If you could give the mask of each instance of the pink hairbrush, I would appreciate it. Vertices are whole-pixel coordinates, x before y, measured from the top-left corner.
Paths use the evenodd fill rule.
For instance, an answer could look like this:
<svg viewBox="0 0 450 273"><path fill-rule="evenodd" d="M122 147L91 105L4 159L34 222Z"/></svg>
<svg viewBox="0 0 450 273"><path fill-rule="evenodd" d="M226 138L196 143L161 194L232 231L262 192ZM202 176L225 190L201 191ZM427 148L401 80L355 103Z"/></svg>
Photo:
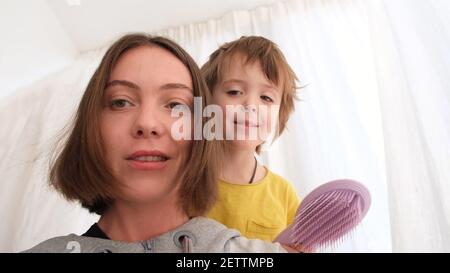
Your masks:
<svg viewBox="0 0 450 273"><path fill-rule="evenodd" d="M331 245L354 229L361 221L369 209L371 201L370 194L367 188L360 183L352 180L344 179L329 182L320 186L307 195L298 208L294 222L283 231L278 236L274 241L289 246L293 247L297 250L304 252L310 252L322 247L326 247Z"/></svg>

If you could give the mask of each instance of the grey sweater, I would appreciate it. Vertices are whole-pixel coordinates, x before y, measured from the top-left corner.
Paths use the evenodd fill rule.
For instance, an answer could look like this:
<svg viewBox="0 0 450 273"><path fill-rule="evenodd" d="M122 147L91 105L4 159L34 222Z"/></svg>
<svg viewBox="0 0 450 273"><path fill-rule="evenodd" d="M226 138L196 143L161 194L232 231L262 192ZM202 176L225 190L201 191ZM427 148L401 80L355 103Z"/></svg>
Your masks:
<svg viewBox="0 0 450 273"><path fill-rule="evenodd" d="M73 234L49 239L24 252L32 253L39 252L64 252L87 253L110 252L123 253L168 252L172 253L189 252L214 253L222 253L226 252L233 253L258 252L264 253L271 252L287 252L279 243L270 243L256 239L251 240L241 236L237 230L230 229L219 223L213 220L202 217L196 217L175 229L159 236L145 241L131 243L81 236Z"/></svg>

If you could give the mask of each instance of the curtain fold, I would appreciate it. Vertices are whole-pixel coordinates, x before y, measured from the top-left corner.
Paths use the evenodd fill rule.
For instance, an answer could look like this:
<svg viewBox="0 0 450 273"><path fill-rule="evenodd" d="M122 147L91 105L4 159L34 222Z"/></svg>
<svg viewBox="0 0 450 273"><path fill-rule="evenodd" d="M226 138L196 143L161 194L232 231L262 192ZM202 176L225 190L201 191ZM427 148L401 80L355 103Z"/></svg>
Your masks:
<svg viewBox="0 0 450 273"><path fill-rule="evenodd" d="M450 203L448 198L450 191L450 174L448 167L450 160L450 50L450 37L448 16L450 12L449 1L406 1L392 1L372 2L368 9L378 88L383 126L383 135L386 153L385 162L387 174L392 237L394 251L427 252L450 252Z"/></svg>

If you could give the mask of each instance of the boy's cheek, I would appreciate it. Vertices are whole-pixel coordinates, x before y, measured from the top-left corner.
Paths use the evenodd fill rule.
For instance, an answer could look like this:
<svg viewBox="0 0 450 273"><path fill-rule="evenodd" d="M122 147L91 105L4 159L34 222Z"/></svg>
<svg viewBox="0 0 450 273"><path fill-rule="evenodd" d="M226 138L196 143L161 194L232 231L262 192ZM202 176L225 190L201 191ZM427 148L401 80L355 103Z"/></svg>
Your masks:
<svg viewBox="0 0 450 273"><path fill-rule="evenodd" d="M214 91L212 99L213 103L221 106L225 106L226 104L230 104L230 100L226 95L226 94L220 91Z"/></svg>
<svg viewBox="0 0 450 273"><path fill-rule="evenodd" d="M269 132L271 132L276 129L277 121L278 123L279 114L277 110L278 109L270 109L269 111L263 112L265 111L260 112L258 118L261 125Z"/></svg>

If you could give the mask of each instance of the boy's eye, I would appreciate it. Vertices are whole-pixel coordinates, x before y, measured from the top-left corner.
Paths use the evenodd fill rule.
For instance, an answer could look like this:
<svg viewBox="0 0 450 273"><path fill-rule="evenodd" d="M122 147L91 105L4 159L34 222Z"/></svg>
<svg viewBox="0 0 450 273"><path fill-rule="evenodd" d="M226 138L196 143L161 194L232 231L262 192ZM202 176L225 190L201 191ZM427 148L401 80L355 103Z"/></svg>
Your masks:
<svg viewBox="0 0 450 273"><path fill-rule="evenodd" d="M268 96L264 95L263 94L260 98L267 102L272 102L270 103L274 102L273 99Z"/></svg>
<svg viewBox="0 0 450 273"><path fill-rule="evenodd" d="M131 103L128 101L124 99L115 99L110 102L110 107L114 109L122 109L128 106L131 106Z"/></svg>
<svg viewBox="0 0 450 273"><path fill-rule="evenodd" d="M230 90L226 92L228 93L226 94L233 96L235 96L240 94L243 93L237 90Z"/></svg>

